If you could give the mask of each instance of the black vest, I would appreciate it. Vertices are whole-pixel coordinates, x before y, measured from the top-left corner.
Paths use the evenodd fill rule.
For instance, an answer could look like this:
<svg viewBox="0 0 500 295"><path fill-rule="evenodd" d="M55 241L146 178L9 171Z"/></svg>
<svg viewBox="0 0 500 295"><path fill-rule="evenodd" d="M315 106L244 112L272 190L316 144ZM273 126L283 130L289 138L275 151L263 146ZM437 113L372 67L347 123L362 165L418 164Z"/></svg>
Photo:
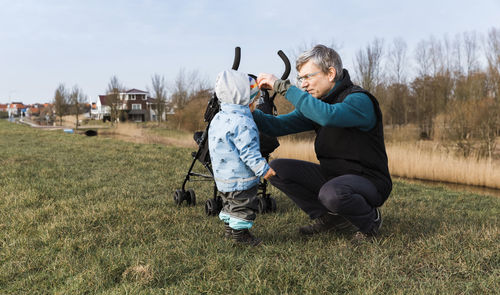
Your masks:
<svg viewBox="0 0 500 295"><path fill-rule="evenodd" d="M371 94L362 88L353 84L350 79L348 72L344 69L342 79L336 82L338 84L333 92L321 100L327 103L332 104L343 102L347 95L360 92L366 94L371 100L373 104L377 121L375 127L368 131L363 131L354 127L349 128L331 127L325 127L315 123L315 130L317 135L315 141L315 151L323 171L328 179L347 174L353 174L362 176L373 182L384 199L387 199L392 189L392 183L388 167L388 161L384 141L382 115L377 99Z"/></svg>

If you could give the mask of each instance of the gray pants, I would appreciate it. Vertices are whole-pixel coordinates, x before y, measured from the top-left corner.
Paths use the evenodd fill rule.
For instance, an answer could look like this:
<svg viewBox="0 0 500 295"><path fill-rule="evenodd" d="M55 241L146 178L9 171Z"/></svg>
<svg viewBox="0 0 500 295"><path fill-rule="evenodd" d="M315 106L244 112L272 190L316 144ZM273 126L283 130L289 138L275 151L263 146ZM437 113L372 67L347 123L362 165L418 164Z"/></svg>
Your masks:
<svg viewBox="0 0 500 295"><path fill-rule="evenodd" d="M222 193L223 207L219 215L220 219L229 224L231 228L236 229L251 228L256 217L256 213L258 209L258 200L257 195L258 187L257 185L247 190Z"/></svg>

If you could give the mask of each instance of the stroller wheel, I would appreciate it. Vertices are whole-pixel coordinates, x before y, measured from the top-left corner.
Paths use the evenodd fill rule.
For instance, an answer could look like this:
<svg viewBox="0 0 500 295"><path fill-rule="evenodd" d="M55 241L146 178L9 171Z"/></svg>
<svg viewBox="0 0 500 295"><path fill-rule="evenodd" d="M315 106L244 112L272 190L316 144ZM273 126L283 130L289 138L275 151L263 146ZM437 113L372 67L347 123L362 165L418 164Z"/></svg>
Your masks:
<svg viewBox="0 0 500 295"><path fill-rule="evenodd" d="M180 205L182 203L183 199L183 194L182 190L176 190L174 193L173 199L174 199L175 204Z"/></svg>
<svg viewBox="0 0 500 295"><path fill-rule="evenodd" d="M258 212L261 214L266 213L268 210L269 209L266 201L264 198L258 198Z"/></svg>
<svg viewBox="0 0 500 295"><path fill-rule="evenodd" d="M189 189L186 194L185 196L186 202L187 200L188 205L195 206L196 204L196 198L195 193L193 189Z"/></svg>
<svg viewBox="0 0 500 295"><path fill-rule="evenodd" d="M277 208L276 201L274 198L270 197L268 198L269 204L269 211L272 212L276 212Z"/></svg>
<svg viewBox="0 0 500 295"><path fill-rule="evenodd" d="M214 216L218 213L217 202L215 199L208 199L205 204L205 211L206 215L210 216Z"/></svg>
<svg viewBox="0 0 500 295"><path fill-rule="evenodd" d="M223 206L223 201L221 196L217 196L215 199L217 207L216 206L217 210L217 214L218 213L222 210Z"/></svg>

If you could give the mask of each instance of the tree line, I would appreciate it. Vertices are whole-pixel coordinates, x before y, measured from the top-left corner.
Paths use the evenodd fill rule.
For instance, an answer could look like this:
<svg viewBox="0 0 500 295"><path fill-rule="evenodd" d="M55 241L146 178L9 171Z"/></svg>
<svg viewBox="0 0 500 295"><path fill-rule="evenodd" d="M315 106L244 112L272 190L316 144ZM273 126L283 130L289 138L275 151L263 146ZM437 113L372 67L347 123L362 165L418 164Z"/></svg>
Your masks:
<svg viewBox="0 0 500 295"><path fill-rule="evenodd" d="M415 126L421 139L437 139L445 142L456 151L466 156L477 150L479 156L492 157L496 146L496 139L500 134L500 29L492 28L484 35L474 32L465 32L450 38L446 36L440 39L433 37L420 41L412 51L403 38L397 38L386 44L383 39L377 38L355 52L353 75L355 82L372 93L378 98L383 113L383 118L385 126ZM211 84L196 71L187 71L181 68L172 82L167 82L164 76L154 74L151 79L151 86L146 88L156 100L155 108L160 122L163 114L170 110L175 110L175 115L169 117L171 127L192 131L204 129L203 114L213 91ZM72 109L77 113L81 103L82 91L76 86L68 92L62 83L55 92L54 103L58 117L68 113L68 105L73 105ZM116 121L119 115L118 105L119 95L125 88L116 77L112 76L106 89L106 93L110 102L112 121ZM286 100L277 98L276 102L279 113L286 113L294 109ZM294 53L295 57L310 46L303 46ZM338 50L338 46L333 42L328 45Z"/></svg>
<svg viewBox="0 0 500 295"><path fill-rule="evenodd" d="M184 109L190 101L197 101L200 96L205 96L211 89L206 81L196 70L188 71L182 68L179 71L174 81L169 83L164 76L156 73L151 76L151 86L146 86L146 89L154 100L153 108L156 112L159 124L161 124L165 117L166 121L168 110L175 110L178 114L175 121L178 121L180 126L182 122L187 121L182 115ZM56 89L54 95L51 105L42 111L42 115L54 115L56 120L59 119L59 124L62 125L62 116L75 115L77 124L79 115L85 112L90 112L90 106L88 103L88 97L84 94L83 90L76 85L69 90L64 83L60 83ZM120 107L122 100L120 94L126 92L128 88L120 81L115 74L110 79L105 90L106 100L106 104L110 110L110 120L112 125L119 120L122 111Z"/></svg>
<svg viewBox="0 0 500 295"><path fill-rule="evenodd" d="M386 125L401 125L414 124L418 129L422 139L439 139L447 142L463 155L468 156L473 150L477 151L479 156L492 157L495 147L496 139L500 134L500 29L493 28L484 36L471 31L457 35L452 39L445 37L438 39L434 37L419 42L414 50L412 60L406 42L399 37L387 46L383 45L383 40L377 39L356 52L355 63L356 81L364 88L373 93L379 100ZM411 79L409 74L412 69L415 73Z"/></svg>
<svg viewBox="0 0 500 295"><path fill-rule="evenodd" d="M377 38L355 52L354 69L350 69L357 84L374 94L378 98L383 114L384 125L390 128L396 126L414 126L421 139L438 140L448 148L464 156L468 156L474 152L478 157L492 157L496 147L496 140L500 134L500 29L493 28L485 36L475 32L465 32L450 38L446 36L440 39L433 37L420 41L412 51L403 38L397 38L386 44L383 39ZM177 127L191 131L204 129L203 114L211 94L211 87L202 87L182 100L183 108L177 110L173 119ZM285 99L277 97L276 103L279 114L287 113L294 109ZM316 44L309 46L301 46L293 53L294 57ZM175 82L183 85L181 81L193 81L189 79L180 79ZM337 44L333 42L329 46L338 50Z"/></svg>

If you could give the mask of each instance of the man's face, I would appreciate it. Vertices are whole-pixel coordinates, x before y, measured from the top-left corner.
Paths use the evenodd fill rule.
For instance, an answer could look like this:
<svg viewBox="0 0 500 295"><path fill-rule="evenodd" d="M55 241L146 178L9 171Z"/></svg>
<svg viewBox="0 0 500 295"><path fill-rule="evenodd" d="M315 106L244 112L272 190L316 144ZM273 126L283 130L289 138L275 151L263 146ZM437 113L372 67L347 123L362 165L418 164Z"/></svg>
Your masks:
<svg viewBox="0 0 500 295"><path fill-rule="evenodd" d="M333 81L335 76L335 70L331 67L329 73L322 72L320 68L313 62L309 59L300 69L298 75L302 78L302 82L300 83L300 87L316 98L320 98L324 96L332 89L335 84Z"/></svg>

